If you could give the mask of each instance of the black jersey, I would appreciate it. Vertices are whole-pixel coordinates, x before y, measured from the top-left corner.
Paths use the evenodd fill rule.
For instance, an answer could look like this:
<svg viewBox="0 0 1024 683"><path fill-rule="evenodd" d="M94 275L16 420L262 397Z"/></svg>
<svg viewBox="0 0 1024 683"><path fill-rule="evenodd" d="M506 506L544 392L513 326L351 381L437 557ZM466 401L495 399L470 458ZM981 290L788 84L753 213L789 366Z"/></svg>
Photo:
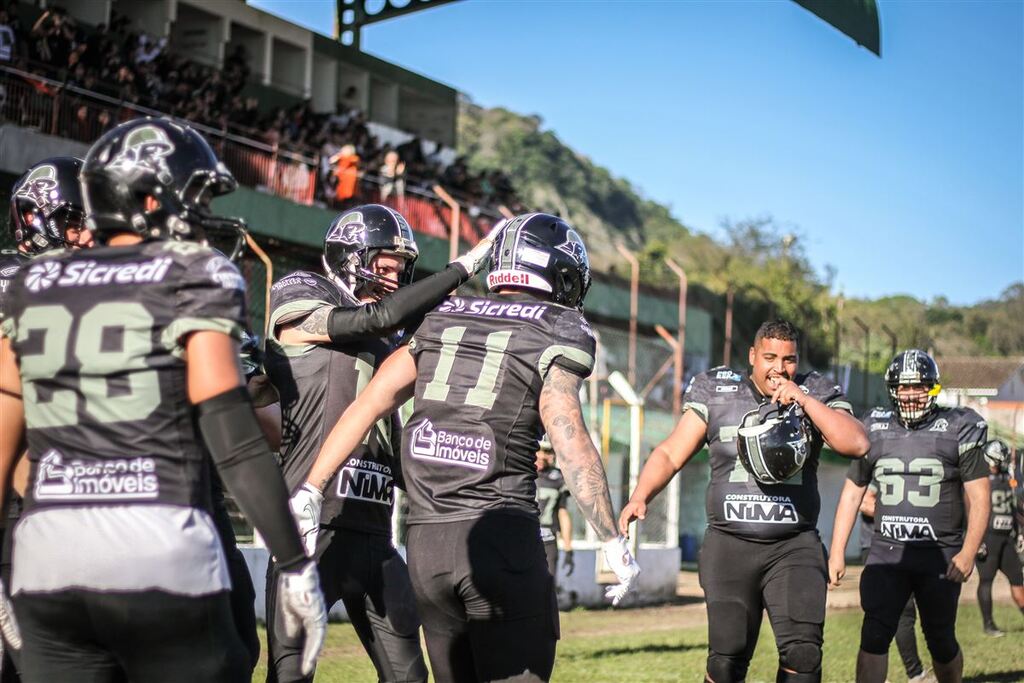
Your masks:
<svg viewBox="0 0 1024 683"><path fill-rule="evenodd" d="M583 377L589 376L594 364L595 338L582 313L520 293L489 298L453 297L428 314L408 345L417 365L414 410L403 432L402 460L410 501L409 524L453 521L474 518L493 511L537 517L535 455L543 432L538 405L543 382L553 363Z"/></svg>
<svg viewBox="0 0 1024 683"><path fill-rule="evenodd" d="M752 541L770 541L791 537L803 531L816 528L820 505L817 477L818 461L823 442L820 432L814 429L807 459L801 471L788 481L775 485L761 484L749 474L738 457L736 439L743 416L767 400L746 375L722 366L707 371L692 378L684 393L684 412L691 409L707 423L706 439L710 456L711 476L706 501L709 525L724 532ZM832 408L851 410L841 388L816 372L811 372L794 379L804 392Z"/></svg>
<svg viewBox="0 0 1024 683"><path fill-rule="evenodd" d="M565 506L570 494L563 475L558 468L552 467L537 473L537 502L539 510L542 537L546 540L554 540L559 528L557 511Z"/></svg>
<svg viewBox="0 0 1024 683"><path fill-rule="evenodd" d="M9 289L13 281L15 275L20 266L30 259L16 251L10 250L0 250L0 320L2 320L4 313L4 308Z"/></svg>
<svg viewBox="0 0 1024 683"><path fill-rule="evenodd" d="M324 441L346 408L353 403L391 350L386 340L369 337L357 343L338 345L329 343L298 345L281 344L276 332L278 326L299 319L324 306L356 307L361 304L322 275L301 271L291 274L274 284L271 291L270 329L264 363L267 373L279 394L282 418L281 451L285 481L293 494L306 479ZM391 420L383 420L376 426L324 490L322 526L390 535L395 481L399 477L397 460L392 447Z"/></svg>
<svg viewBox="0 0 1024 683"><path fill-rule="evenodd" d="M28 257L12 250L0 250L0 321L3 321L8 292L17 271L21 265L28 261ZM11 523L19 517L21 506L21 498L10 488L7 497L7 517L9 521L5 522L2 509L0 512L0 529L7 523Z"/></svg>
<svg viewBox="0 0 1024 683"><path fill-rule="evenodd" d="M223 562L215 532L205 513L209 506L209 466L188 398L183 343L189 333L206 330L220 331L239 338L244 325L244 281L233 264L210 249L188 242L152 241L130 246L59 252L42 255L20 269L12 285L2 330L12 341L21 371L30 468L25 517L19 525L14 583L41 589L75 578L75 585L104 589L161 586L186 594L218 589ZM120 552L131 552L165 566L144 579L131 572L105 570L106 561L124 564ZM69 539L74 539L87 569L71 565L50 568ZM209 562L210 566L182 569L189 560ZM176 553L174 562L166 561L166 553ZM84 570L92 580L73 575ZM189 511L203 510L198 519Z"/></svg>
<svg viewBox="0 0 1024 683"><path fill-rule="evenodd" d="M997 474L989 474L989 478L991 493L991 510L988 533L1001 534L1010 534L1013 528L1014 502L1014 496L1009 474L1004 472Z"/></svg>
<svg viewBox="0 0 1024 683"><path fill-rule="evenodd" d="M953 547L962 545L964 528L963 483L986 476L987 467L980 451L987 439L987 424L975 411L965 408L939 408L913 430L903 426L892 409L874 408L863 421L869 433L870 450L864 458L851 463L847 477L857 485L866 486L875 480L878 487L874 529L876 538L882 538L889 543L912 543L916 545Z"/></svg>

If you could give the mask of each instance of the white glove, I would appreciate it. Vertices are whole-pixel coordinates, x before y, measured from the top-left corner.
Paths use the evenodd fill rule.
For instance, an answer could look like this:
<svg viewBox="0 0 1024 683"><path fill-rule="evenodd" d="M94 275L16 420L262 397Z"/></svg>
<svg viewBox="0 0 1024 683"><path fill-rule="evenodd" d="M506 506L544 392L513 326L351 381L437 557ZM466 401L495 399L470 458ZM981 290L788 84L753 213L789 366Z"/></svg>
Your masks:
<svg viewBox="0 0 1024 683"><path fill-rule="evenodd" d="M313 671L324 642L327 624L327 614L320 586L319 576L314 562L310 561L304 564L299 571L281 572L279 579L278 594L278 603L285 634L289 639L295 639L304 633L304 644L302 652L301 669L303 676L309 676Z"/></svg>
<svg viewBox="0 0 1024 683"><path fill-rule="evenodd" d="M321 512L323 497L322 493L309 483L304 483L289 502L290 508L297 525L307 556L311 557L315 555L318 534L320 526Z"/></svg>
<svg viewBox="0 0 1024 683"><path fill-rule="evenodd" d="M480 242L464 254L454 259L451 263L458 264L465 270L468 275L472 276L484 267L490 258L494 243L499 233L507 223L507 219L501 219Z"/></svg>
<svg viewBox="0 0 1024 683"><path fill-rule="evenodd" d="M19 628L16 621L13 607L7 596L5 587L2 581L0 581L0 634L2 634L2 640L0 640L0 658L2 660L4 641L16 650L22 649L22 641Z"/></svg>
<svg viewBox="0 0 1024 683"><path fill-rule="evenodd" d="M617 585L609 586L606 590L605 597L612 601L613 606L617 605L629 591L632 584L641 570L629 549L626 537L621 535L616 538L602 544L602 550L607 564L614 572L619 580Z"/></svg>

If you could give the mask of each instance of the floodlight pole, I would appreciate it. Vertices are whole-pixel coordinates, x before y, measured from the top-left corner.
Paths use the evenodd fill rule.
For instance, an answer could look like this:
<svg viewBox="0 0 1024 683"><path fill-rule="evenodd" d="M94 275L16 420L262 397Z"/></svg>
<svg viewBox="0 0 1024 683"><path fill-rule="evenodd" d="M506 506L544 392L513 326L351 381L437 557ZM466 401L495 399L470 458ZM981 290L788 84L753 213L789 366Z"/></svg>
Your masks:
<svg viewBox="0 0 1024 683"><path fill-rule="evenodd" d="M891 350L890 359L895 357L897 350L897 343L898 339L896 333L891 330L886 324L882 323L881 326L882 329L886 334L889 338L891 343Z"/></svg>
<svg viewBox="0 0 1024 683"><path fill-rule="evenodd" d="M734 288L731 284L727 287L726 294L726 306L724 330L723 361L723 366L730 366L731 359L732 343L733 311L735 292Z"/></svg>
<svg viewBox="0 0 1024 683"><path fill-rule="evenodd" d="M629 473L629 491L626 495L630 495L636 488L638 481L640 469L640 460L643 399L637 395L631 384L619 371L614 371L609 375L608 380L614 391L629 405L630 420Z"/></svg>
<svg viewBox="0 0 1024 683"><path fill-rule="evenodd" d="M459 254L459 237L461 222L461 206L442 186L435 184L432 189L451 210L451 221L449 237L449 261L454 260Z"/></svg>
<svg viewBox="0 0 1024 683"><path fill-rule="evenodd" d="M618 242L615 247L623 257L629 262L631 267L630 300L629 340L628 353L628 379L631 386L635 385L636 381L637 322L638 308L639 261L635 255Z"/></svg>
<svg viewBox="0 0 1024 683"><path fill-rule="evenodd" d="M673 387L673 416L678 419L681 413L681 398L684 375L686 318L687 306L688 281L684 269L669 257L665 257L664 262L676 275L679 280L678 307L678 342L673 346L674 358Z"/></svg>
<svg viewBox="0 0 1024 683"><path fill-rule="evenodd" d="M870 327L866 324L857 316L852 316L853 321L858 325L865 334L864 366L862 372L862 403L865 410L868 406L868 370L870 359Z"/></svg>
<svg viewBox="0 0 1024 683"><path fill-rule="evenodd" d="M836 382L839 383L840 363L841 325L840 316L843 306L843 297L840 295L837 300L836 307L833 314L834 324L833 336L834 352L834 370Z"/></svg>

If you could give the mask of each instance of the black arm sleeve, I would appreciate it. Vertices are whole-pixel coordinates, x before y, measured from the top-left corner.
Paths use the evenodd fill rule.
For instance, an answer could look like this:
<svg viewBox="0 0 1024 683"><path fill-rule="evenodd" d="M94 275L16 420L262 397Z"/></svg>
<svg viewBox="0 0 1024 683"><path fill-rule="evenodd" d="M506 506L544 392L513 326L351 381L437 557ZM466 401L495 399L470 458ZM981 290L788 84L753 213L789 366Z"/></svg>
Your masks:
<svg viewBox="0 0 1024 683"><path fill-rule="evenodd" d="M401 288L380 301L357 307L339 307L332 310L328 319L328 335L334 344L343 344L356 342L368 337L385 337L419 319L443 301L448 294L470 278L459 265L449 264L445 269L414 284Z"/></svg>
<svg viewBox="0 0 1024 683"><path fill-rule="evenodd" d="M288 503L288 493L280 469L276 464L254 414L249 394L245 388L240 387L223 393L196 405L200 430L223 482L245 516L262 535L279 568L286 571L303 563L306 558Z"/></svg>

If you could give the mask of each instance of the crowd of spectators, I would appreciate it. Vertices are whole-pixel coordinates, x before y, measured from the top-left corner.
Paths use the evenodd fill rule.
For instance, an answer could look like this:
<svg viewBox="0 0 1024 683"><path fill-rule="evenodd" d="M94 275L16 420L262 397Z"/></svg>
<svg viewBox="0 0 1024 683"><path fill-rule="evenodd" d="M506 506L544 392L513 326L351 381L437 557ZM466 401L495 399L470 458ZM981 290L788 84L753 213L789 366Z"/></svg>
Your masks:
<svg viewBox="0 0 1024 683"><path fill-rule="evenodd" d="M320 158L316 200L335 207L366 199L378 191L382 197L401 201L408 188L428 189L438 183L473 209L504 205L516 211L521 206L510 181L500 170L472 173L463 157L444 163L441 145L414 138L395 147L382 143L372 134L362 111L348 103L358 102L358 91L350 86L334 113L314 113L309 99L288 107L261 110L258 99L243 92L252 74L244 45L230 46L221 69L200 64L170 50L166 38L157 39L132 27L128 18L112 9L109 24L85 28L59 7L51 6L30 26L23 25L18 1L0 4L0 62L46 76L82 90L99 93L117 101L167 113L219 131L236 133L285 150ZM84 95L69 101L71 115L63 119L61 134L89 141L117 123L107 107L91 106Z"/></svg>

